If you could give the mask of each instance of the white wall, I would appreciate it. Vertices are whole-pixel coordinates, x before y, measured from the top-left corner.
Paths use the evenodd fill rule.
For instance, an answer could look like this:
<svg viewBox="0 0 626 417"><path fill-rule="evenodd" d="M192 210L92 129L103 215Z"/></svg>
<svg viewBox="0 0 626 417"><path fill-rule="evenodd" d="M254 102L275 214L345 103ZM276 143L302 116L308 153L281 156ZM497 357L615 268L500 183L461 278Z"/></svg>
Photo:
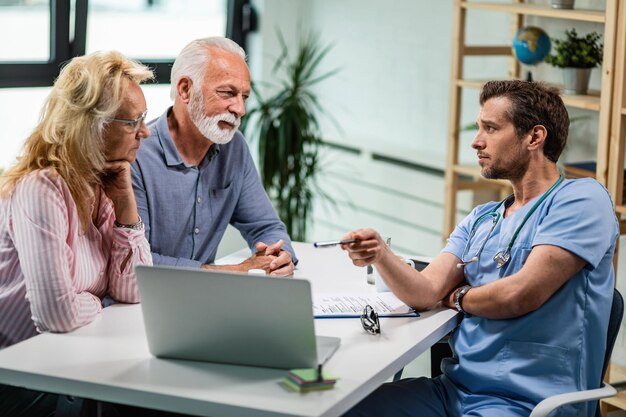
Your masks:
<svg viewBox="0 0 626 417"><path fill-rule="evenodd" d="M325 140L358 150L359 154L347 153L334 149L326 151L323 158L323 186L336 201L337 205L317 205L314 225L309 236L310 240L335 237L354 227L372 226L391 236L397 248L404 251L432 254L438 252L441 223L441 211L432 208L441 205L442 194L421 192L423 188L442 190L441 177L371 159L380 156L398 158L414 164L442 170L444 165L450 49L451 2L433 2L398 0L390 4L372 0L320 0L310 1L258 0L257 6L261 12L261 28L251 44L251 67L255 81L271 81L274 76L269 70L277 52L271 53L271 43L275 41L274 29L279 28L293 47L299 34L311 29L319 33L322 43L333 45L319 73L339 68L338 74L324 81L316 88L320 101L342 128L338 130L329 118L320 118ZM261 65L255 46L259 43L263 44ZM425 219L417 213L422 209L432 213L432 217ZM409 184L409 177L422 176ZM433 67L447 69L443 71L431 71ZM427 3L428 13L423 10Z"/></svg>

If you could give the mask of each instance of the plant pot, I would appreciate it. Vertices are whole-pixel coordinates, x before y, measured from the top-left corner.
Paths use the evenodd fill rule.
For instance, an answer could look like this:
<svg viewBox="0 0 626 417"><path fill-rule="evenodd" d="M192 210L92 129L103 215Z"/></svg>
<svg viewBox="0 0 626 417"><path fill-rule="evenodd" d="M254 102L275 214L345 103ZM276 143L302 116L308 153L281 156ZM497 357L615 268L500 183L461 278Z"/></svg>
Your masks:
<svg viewBox="0 0 626 417"><path fill-rule="evenodd" d="M550 0L550 5L551 3L552 8L559 9L573 9L574 7L575 0Z"/></svg>
<svg viewBox="0 0 626 417"><path fill-rule="evenodd" d="M564 92L567 94L586 94L588 89L589 80L591 71L592 68L563 68Z"/></svg>

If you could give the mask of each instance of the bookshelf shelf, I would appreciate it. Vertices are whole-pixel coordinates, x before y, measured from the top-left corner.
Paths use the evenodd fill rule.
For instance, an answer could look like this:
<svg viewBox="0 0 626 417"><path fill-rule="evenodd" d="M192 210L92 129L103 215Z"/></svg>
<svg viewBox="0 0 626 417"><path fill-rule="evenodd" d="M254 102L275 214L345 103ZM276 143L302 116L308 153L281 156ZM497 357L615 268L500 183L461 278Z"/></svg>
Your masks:
<svg viewBox="0 0 626 417"><path fill-rule="evenodd" d="M594 90L590 90L588 95L570 95L564 94L562 97L564 102L567 106L572 107L594 111L600 111L600 91ZM488 81L486 80L473 80L461 79L456 81L457 86L462 88L481 89L483 85ZM553 85L562 89L562 85L554 84Z"/></svg>
<svg viewBox="0 0 626 417"><path fill-rule="evenodd" d="M555 9L547 5L534 5L522 3L512 4L495 3L491 2L477 2L463 1L460 6L465 9L485 10L512 13L520 15L546 17L562 19L601 23L605 23L605 11L574 9L569 10L563 9Z"/></svg>

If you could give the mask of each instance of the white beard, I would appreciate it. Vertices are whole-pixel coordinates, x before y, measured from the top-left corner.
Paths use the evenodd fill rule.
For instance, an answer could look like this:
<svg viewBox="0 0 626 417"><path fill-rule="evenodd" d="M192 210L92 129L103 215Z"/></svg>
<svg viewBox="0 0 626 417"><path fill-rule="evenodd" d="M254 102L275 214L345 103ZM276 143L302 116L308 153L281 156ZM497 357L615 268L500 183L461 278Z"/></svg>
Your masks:
<svg viewBox="0 0 626 417"><path fill-rule="evenodd" d="M210 116L205 115L203 98L201 93L195 91L189 103L189 112L191 120L204 137L217 144L226 144L231 141L240 124L240 119L229 112L225 112L221 114ZM232 129L221 129L218 124L221 120L234 126Z"/></svg>

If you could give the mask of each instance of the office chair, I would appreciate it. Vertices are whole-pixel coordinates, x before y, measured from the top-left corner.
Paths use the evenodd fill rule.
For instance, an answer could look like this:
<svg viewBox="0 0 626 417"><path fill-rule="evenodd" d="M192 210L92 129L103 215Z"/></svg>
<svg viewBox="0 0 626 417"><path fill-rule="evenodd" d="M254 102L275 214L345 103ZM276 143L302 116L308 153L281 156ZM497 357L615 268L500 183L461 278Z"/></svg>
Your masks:
<svg viewBox="0 0 626 417"><path fill-rule="evenodd" d="M624 312L624 304L623 297L617 289L614 289L613 298L608 325L606 347L600 383L600 388L556 395L549 397L545 399L535 406L529 417L546 417L557 408L569 404L590 401L595 401L616 395L617 391L610 385L604 383L602 379L606 373L616 339L622 320ZM452 353L447 343L447 336L431 348L431 377L435 377L441 374L439 367L439 363L443 358L452 356ZM393 378L394 383L402 377L403 368ZM598 403L595 416L602 417Z"/></svg>
<svg viewBox="0 0 626 417"><path fill-rule="evenodd" d="M553 411L559 407L569 404L591 401L597 401L603 398L614 396L617 392L611 385L604 383L602 379L606 373L616 338L622 321L624 310L624 302L622 296L616 288L614 292L609 321L607 335L607 340L602 372L600 383L600 388L569 393L560 394L549 397L545 399L535 406L529 417L546 417ZM599 404L596 410L596 417L601 417L600 407Z"/></svg>

